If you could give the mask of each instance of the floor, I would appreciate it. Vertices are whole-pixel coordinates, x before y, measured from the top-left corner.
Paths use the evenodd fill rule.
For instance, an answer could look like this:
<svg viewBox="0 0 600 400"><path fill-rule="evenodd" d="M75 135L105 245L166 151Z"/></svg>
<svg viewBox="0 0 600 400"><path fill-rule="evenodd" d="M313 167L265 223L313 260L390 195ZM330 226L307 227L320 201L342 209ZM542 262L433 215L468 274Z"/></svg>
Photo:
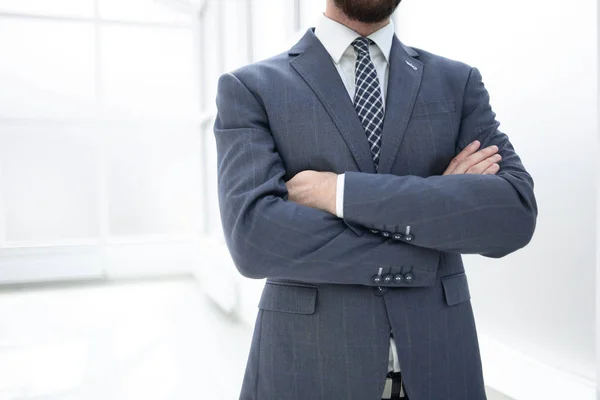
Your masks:
<svg viewBox="0 0 600 400"><path fill-rule="evenodd" d="M487 388L486 391L488 400L515 400L511 398L496 391L492 389Z"/></svg>
<svg viewBox="0 0 600 400"><path fill-rule="evenodd" d="M0 289L0 396L0 400L32 399L47 400L192 400L230 400L237 399L252 329L226 316L202 294L195 280L182 278L177 280L66 285L44 287ZM490 392L489 400L504 400L508 398Z"/></svg>

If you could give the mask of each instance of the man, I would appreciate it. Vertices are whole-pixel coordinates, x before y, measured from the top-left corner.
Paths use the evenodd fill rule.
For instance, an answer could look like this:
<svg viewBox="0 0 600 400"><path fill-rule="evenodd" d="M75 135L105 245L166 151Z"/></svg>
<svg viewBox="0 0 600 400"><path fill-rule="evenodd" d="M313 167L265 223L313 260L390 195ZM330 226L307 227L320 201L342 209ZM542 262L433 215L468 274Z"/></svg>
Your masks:
<svg viewBox="0 0 600 400"><path fill-rule="evenodd" d="M240 274L252 278L266 278L241 395L242 400L346 399L477 400L486 399L475 324L461 254L472 253L498 259L525 246L532 238L538 216L532 181L506 135L500 132L478 69L403 45L395 35L390 17L401 0L328 0L324 15L289 52L223 75L218 83L216 133L220 211L227 245Z"/></svg>

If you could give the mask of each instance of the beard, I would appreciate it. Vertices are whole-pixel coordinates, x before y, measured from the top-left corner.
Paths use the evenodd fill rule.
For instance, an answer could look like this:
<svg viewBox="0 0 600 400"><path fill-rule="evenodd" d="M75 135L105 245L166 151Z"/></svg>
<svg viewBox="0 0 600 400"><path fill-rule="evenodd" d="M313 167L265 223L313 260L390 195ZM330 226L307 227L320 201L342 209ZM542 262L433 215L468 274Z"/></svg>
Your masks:
<svg viewBox="0 0 600 400"><path fill-rule="evenodd" d="M400 4L401 0L333 0L335 5L349 18L364 23L376 23L381 22L389 18Z"/></svg>

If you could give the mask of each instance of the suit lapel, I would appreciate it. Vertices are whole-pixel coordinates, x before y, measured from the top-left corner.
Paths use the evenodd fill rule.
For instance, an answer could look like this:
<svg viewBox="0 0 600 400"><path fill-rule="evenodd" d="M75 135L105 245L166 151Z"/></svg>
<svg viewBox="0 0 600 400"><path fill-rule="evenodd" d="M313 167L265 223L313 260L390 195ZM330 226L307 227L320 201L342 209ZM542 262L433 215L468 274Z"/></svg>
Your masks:
<svg viewBox="0 0 600 400"><path fill-rule="evenodd" d="M357 113L337 70L334 65L329 54L315 35L312 29L309 29L302 39L290 50L289 55L293 57L290 62L292 66L310 87L323 105L343 137L353 157L361 172L375 173L373 162L367 138Z"/></svg>
<svg viewBox="0 0 600 400"><path fill-rule="evenodd" d="M404 46L394 34L390 57L390 66L387 95L384 122L382 134L382 141L378 172L383 174L390 173L394 162L405 134L421 83L423 71L423 64L415 58L419 55L412 49Z"/></svg>

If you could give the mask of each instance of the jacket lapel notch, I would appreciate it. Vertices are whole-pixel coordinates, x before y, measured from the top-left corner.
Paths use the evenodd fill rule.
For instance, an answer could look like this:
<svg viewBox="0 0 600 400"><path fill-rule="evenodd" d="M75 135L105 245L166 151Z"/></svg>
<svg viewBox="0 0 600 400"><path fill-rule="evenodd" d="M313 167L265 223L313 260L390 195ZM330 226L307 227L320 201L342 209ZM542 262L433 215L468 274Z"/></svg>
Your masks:
<svg viewBox="0 0 600 400"><path fill-rule="evenodd" d="M423 76L423 64L414 57L418 56L414 50L405 46L394 36L390 59L390 69L382 139L378 173L390 173L399 150L406 133L411 114L415 104Z"/></svg>
<svg viewBox="0 0 600 400"><path fill-rule="evenodd" d="M309 86L322 104L341 134L355 161L361 172L375 173L374 166L368 141L351 99L328 53L310 28L299 43L290 50L289 54L292 58L290 64Z"/></svg>

